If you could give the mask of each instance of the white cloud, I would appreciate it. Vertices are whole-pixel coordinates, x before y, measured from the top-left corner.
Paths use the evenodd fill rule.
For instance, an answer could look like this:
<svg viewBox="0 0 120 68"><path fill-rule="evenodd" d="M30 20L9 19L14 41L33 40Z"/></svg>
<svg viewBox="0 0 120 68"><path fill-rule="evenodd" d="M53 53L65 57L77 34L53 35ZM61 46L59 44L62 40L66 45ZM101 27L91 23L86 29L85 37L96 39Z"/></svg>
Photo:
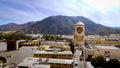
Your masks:
<svg viewBox="0 0 120 68"><path fill-rule="evenodd" d="M9 0L11 1L7 0L0 0L0 15L1 13L0 18L1 18L0 22L8 22L9 24L9 21L18 22L25 23L23 22L34 21L40 20L42 19L49 16L58 15L75 16L83 16L88 18L100 24L112 26L118 26L120 25L119 23L120 13L119 15L120 10L117 9L120 9L120 0ZM118 23L116 24L112 23L114 22Z"/></svg>
<svg viewBox="0 0 120 68"><path fill-rule="evenodd" d="M120 5L120 0L85 0L86 3L95 8L103 12L104 12L110 9L119 7Z"/></svg>

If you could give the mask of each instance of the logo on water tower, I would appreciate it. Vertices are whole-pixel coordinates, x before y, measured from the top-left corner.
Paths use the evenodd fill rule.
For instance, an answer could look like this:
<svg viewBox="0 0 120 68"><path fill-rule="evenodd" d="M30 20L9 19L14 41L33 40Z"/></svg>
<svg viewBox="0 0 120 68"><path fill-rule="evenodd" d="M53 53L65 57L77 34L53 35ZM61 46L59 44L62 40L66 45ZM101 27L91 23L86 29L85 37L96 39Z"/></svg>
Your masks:
<svg viewBox="0 0 120 68"><path fill-rule="evenodd" d="M82 33L83 29L82 27L77 27L77 31L79 34Z"/></svg>

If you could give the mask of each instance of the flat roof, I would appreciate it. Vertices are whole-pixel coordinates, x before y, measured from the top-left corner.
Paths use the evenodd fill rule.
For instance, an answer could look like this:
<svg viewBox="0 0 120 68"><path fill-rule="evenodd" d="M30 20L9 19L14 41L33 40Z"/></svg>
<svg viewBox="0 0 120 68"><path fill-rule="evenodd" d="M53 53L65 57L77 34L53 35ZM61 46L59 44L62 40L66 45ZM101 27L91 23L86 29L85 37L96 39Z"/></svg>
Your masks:
<svg viewBox="0 0 120 68"><path fill-rule="evenodd" d="M31 68L50 68L50 65L39 64L41 65L36 65Z"/></svg>
<svg viewBox="0 0 120 68"><path fill-rule="evenodd" d="M25 58L20 64L17 65L20 66L33 66L35 64L42 64L43 62L47 63L51 63L64 64L72 64L73 60L71 59L61 59L47 58L38 58L29 57Z"/></svg>
<svg viewBox="0 0 120 68"><path fill-rule="evenodd" d="M50 59L46 62L51 63L65 64L72 64L73 60L71 59L55 59L49 58ZM42 60L44 59L45 60L48 58L44 58Z"/></svg>
<svg viewBox="0 0 120 68"><path fill-rule="evenodd" d="M103 49L120 49L120 48L113 46L105 46L101 45L103 46L98 45L100 46L95 46L95 47Z"/></svg>
<svg viewBox="0 0 120 68"><path fill-rule="evenodd" d="M72 54L72 52L70 51L59 51L61 52L57 51L58 52L53 51L47 52L49 51L41 51L37 50L39 51L34 52L34 54Z"/></svg>
<svg viewBox="0 0 120 68"><path fill-rule="evenodd" d="M32 66L34 62L35 61L28 60L26 61L24 61L17 65L20 66L28 66L32 67Z"/></svg>
<svg viewBox="0 0 120 68"><path fill-rule="evenodd" d="M17 66L24 66L32 68L50 68L50 65L48 64L41 64L37 65L39 64L35 64L32 62L33 63L26 61L25 61L21 63Z"/></svg>
<svg viewBox="0 0 120 68"><path fill-rule="evenodd" d="M26 58L19 64L16 66L25 66L33 68L50 68L50 65L48 64L35 64L38 59L32 58L33 57L28 57Z"/></svg>
<svg viewBox="0 0 120 68"><path fill-rule="evenodd" d="M7 45L7 43L5 42L0 42L0 45Z"/></svg>

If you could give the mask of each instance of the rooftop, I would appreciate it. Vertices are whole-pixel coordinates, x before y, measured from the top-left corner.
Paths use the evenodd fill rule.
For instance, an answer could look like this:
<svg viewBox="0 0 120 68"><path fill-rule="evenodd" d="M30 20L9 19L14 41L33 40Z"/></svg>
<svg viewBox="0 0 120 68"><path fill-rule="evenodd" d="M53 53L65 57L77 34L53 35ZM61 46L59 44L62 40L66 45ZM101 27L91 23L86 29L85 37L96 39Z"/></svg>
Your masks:
<svg viewBox="0 0 120 68"><path fill-rule="evenodd" d="M83 23L79 21L79 22L75 24L75 26L80 25L84 25L84 23Z"/></svg>
<svg viewBox="0 0 120 68"><path fill-rule="evenodd" d="M120 49L120 48L113 46L95 46L95 47L103 49Z"/></svg>
<svg viewBox="0 0 120 68"><path fill-rule="evenodd" d="M50 68L50 65L48 64L36 64L32 61L28 61L30 60L22 62L19 64L17 65L20 66L24 66L32 68Z"/></svg>
<svg viewBox="0 0 120 68"><path fill-rule="evenodd" d="M40 50L37 51L33 54L72 54L72 52L70 51L63 51L59 52L51 51L52 52L44 51L38 51Z"/></svg>
<svg viewBox="0 0 120 68"><path fill-rule="evenodd" d="M42 62L48 63L52 63L63 64L72 64L73 60L71 59L61 59L47 58L36 58L28 57L26 58L19 64L17 65L20 66L28 66L34 68L36 66L40 67L41 68L48 68L49 65L47 63L47 65Z"/></svg>

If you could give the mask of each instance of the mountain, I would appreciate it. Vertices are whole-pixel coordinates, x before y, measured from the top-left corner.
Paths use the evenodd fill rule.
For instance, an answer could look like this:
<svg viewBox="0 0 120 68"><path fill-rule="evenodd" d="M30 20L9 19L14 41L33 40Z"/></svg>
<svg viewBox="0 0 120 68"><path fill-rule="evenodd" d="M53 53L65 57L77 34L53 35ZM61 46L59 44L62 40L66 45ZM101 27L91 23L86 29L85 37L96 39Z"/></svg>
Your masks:
<svg viewBox="0 0 120 68"><path fill-rule="evenodd" d="M40 33L45 34L43 33L52 34L74 34L74 24L78 22L79 21L83 22L85 25L85 33L88 34L97 34L104 35L108 35L112 33L120 33L120 30L118 29L111 28L106 26L104 26L100 24L96 24L96 23L92 21L87 18L80 16L75 17L71 16L64 16L58 15L60 16L51 16L44 19L40 21L33 22L29 22L25 24L20 25L18 26L22 26L21 28L16 31L16 33L20 33L18 34L23 33Z"/></svg>
<svg viewBox="0 0 120 68"><path fill-rule="evenodd" d="M1 29L14 25L18 25L14 23L7 23L9 24L1 25L0 24L0 29Z"/></svg>
<svg viewBox="0 0 120 68"><path fill-rule="evenodd" d="M120 30L120 27L112 27L112 28Z"/></svg>
<svg viewBox="0 0 120 68"><path fill-rule="evenodd" d="M10 24L1 25L0 28L1 31L16 31L22 28L22 26L18 24L14 23L8 23Z"/></svg>
<svg viewBox="0 0 120 68"><path fill-rule="evenodd" d="M17 33L23 33L21 32L28 33L39 33L37 32L42 33L55 34L72 34L73 33L74 25L74 24L67 21L65 20L67 19L57 16L59 17L52 16L47 18L46 18L41 21L36 21L36 23L29 26L29 27L21 29L22 30L17 31Z"/></svg>
<svg viewBox="0 0 120 68"><path fill-rule="evenodd" d="M29 23L22 24L22 25L14 23L4 24L6 25L0 25L0 30L3 31L15 31L22 30L20 29L31 27L29 26L35 23L33 22L27 22Z"/></svg>

